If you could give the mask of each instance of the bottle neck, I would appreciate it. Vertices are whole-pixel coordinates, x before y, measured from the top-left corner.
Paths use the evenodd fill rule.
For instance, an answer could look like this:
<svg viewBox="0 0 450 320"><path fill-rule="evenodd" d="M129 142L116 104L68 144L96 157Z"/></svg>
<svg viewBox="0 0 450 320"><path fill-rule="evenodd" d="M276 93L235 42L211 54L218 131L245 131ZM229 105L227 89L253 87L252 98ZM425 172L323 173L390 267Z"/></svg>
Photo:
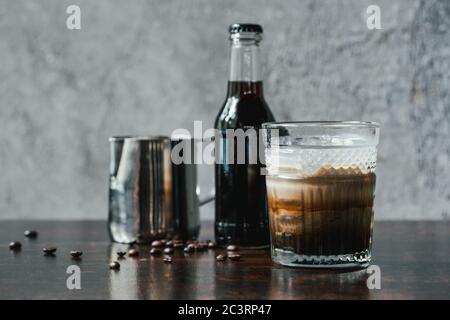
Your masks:
<svg viewBox="0 0 450 320"><path fill-rule="evenodd" d="M246 94L262 94L262 83L260 63L260 50L259 45L260 37L250 37L246 38L240 37L233 37L232 35L230 42L230 65L229 84L228 88L230 94L230 88L234 91L238 90L237 93Z"/></svg>
<svg viewBox="0 0 450 320"><path fill-rule="evenodd" d="M263 97L263 88L262 81L252 82L233 81L229 81L228 84L227 95L228 97L232 97L248 95Z"/></svg>

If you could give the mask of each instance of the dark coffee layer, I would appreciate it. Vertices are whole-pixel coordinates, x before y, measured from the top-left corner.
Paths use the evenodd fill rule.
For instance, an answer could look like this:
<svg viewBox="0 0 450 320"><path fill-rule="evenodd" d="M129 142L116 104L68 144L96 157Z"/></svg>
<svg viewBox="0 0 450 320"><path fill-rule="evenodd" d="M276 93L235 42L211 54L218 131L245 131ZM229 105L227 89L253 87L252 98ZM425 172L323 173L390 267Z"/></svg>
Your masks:
<svg viewBox="0 0 450 320"><path fill-rule="evenodd" d="M276 176L267 176L268 198L272 243L275 248L294 252L298 254L309 255L338 255L358 253L366 250L371 247L373 217L373 208L375 185L375 173L366 174L350 174L324 175L305 178L287 178Z"/></svg>

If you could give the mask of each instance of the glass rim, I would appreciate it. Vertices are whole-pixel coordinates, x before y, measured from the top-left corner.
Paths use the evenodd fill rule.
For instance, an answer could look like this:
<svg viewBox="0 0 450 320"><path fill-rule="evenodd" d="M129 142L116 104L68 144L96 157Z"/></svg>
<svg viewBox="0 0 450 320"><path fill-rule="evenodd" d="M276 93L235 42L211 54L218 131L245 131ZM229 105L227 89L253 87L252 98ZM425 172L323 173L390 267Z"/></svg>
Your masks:
<svg viewBox="0 0 450 320"><path fill-rule="evenodd" d="M328 128L352 128L379 129L381 124L377 122L365 121L287 121L283 122L266 122L261 125L265 129L285 127L299 128L306 127L312 127L321 128L319 127Z"/></svg>

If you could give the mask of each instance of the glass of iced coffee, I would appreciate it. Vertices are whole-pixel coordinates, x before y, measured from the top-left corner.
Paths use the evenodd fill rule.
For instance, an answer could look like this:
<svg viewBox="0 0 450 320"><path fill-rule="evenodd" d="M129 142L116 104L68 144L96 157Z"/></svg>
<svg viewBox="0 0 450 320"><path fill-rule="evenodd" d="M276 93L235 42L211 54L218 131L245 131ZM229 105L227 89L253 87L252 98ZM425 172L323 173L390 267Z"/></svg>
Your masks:
<svg viewBox="0 0 450 320"><path fill-rule="evenodd" d="M294 122L276 123L263 123L263 130L265 146L266 178L268 201L272 260L276 263L288 266L330 268L367 267L371 259L374 196L376 178L375 174L377 150L379 138L379 124L371 122Z"/></svg>

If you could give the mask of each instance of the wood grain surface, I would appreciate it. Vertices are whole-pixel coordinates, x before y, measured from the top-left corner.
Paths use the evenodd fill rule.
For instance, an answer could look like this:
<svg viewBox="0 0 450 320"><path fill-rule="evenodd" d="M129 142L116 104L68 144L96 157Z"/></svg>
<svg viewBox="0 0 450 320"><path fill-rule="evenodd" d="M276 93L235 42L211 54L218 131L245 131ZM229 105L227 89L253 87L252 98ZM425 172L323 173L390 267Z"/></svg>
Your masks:
<svg viewBox="0 0 450 320"><path fill-rule="evenodd" d="M7 299L308 299L450 299L450 222L402 222L398 221L376 222L374 231L373 263L381 268L381 290L368 290L366 283L368 275L367 270L345 271L324 271L289 268L272 264L268 250L241 250L242 261L217 262L214 257L225 250L217 249L186 255L180 250L175 252L172 264L163 263L163 257L150 257L148 246L141 246L139 257L121 260L121 271L111 271L108 266L111 260L116 260L116 251L127 249L126 245L110 243L106 231L106 223L101 221L1 221L0 226L0 298ZM69 276L66 272L69 265L78 265L81 270L81 290L68 290L65 282ZM212 222L205 222L203 226L201 239L213 239ZM57 246L56 257L44 257L42 248L49 245ZM25 229L35 229L40 233L37 239L27 239L22 235ZM22 251L10 252L8 245L11 241L22 241ZM82 259L78 261L71 259L70 250L83 250Z"/></svg>

